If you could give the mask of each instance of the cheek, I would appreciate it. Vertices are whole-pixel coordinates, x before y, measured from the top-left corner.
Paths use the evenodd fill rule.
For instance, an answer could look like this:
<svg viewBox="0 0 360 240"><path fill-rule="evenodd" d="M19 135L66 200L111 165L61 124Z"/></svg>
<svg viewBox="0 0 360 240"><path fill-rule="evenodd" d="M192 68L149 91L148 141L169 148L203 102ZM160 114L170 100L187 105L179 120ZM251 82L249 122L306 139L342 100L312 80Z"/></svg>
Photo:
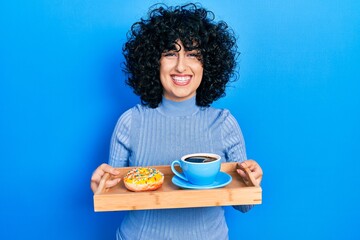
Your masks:
<svg viewBox="0 0 360 240"><path fill-rule="evenodd" d="M167 74L165 72L160 70L160 82L163 88L167 86L169 83L169 79L168 81Z"/></svg>
<svg viewBox="0 0 360 240"><path fill-rule="evenodd" d="M160 62L160 66L159 69L160 75L163 75L164 76L170 73L170 72L173 67L170 63L167 62L163 63Z"/></svg>
<svg viewBox="0 0 360 240"><path fill-rule="evenodd" d="M160 81L163 83L165 81L166 77L166 70L162 67L160 67L159 76L160 74Z"/></svg>
<svg viewBox="0 0 360 240"><path fill-rule="evenodd" d="M197 74L200 80L201 81L203 77L203 68L201 67L200 66L197 70Z"/></svg>
<svg viewBox="0 0 360 240"><path fill-rule="evenodd" d="M159 70L160 75L163 75L165 71L163 65L160 65Z"/></svg>

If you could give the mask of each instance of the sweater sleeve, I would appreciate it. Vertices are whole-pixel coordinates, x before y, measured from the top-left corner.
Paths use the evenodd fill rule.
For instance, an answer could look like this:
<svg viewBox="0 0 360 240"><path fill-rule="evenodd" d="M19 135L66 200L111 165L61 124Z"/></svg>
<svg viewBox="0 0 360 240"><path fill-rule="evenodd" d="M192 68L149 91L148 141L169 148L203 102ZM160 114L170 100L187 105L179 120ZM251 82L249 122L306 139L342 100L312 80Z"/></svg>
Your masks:
<svg viewBox="0 0 360 240"><path fill-rule="evenodd" d="M223 115L224 113L224 120L222 126L222 133L223 145L225 152L226 161L231 162L241 162L247 160L245 144L242 132L238 123L234 117L228 110L224 110Z"/></svg>
<svg viewBox="0 0 360 240"><path fill-rule="evenodd" d="M131 153L130 144L130 136L132 117L132 110L130 109L121 115L116 125L112 136L110 145L109 164L114 167L125 167L129 165L129 157Z"/></svg>
<svg viewBox="0 0 360 240"><path fill-rule="evenodd" d="M232 162L244 162L247 158L246 152L245 143L242 132L238 123L232 114L228 110L224 110L224 121L222 127L222 136L225 152L225 156L227 161ZM249 211L254 205L236 205L238 206L233 206L235 209L244 213Z"/></svg>

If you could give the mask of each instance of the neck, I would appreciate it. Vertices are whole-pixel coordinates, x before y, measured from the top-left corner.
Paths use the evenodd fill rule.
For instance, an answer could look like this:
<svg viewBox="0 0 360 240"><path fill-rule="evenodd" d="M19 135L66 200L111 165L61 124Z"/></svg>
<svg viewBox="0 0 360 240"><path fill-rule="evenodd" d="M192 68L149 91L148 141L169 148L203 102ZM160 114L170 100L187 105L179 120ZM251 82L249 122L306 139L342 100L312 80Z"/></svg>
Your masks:
<svg viewBox="0 0 360 240"><path fill-rule="evenodd" d="M196 96L195 96L191 98L183 101L177 102L167 99L163 97L162 101L158 107L157 109L162 113L168 116L186 116L191 115L195 113L199 110L199 108L196 104Z"/></svg>

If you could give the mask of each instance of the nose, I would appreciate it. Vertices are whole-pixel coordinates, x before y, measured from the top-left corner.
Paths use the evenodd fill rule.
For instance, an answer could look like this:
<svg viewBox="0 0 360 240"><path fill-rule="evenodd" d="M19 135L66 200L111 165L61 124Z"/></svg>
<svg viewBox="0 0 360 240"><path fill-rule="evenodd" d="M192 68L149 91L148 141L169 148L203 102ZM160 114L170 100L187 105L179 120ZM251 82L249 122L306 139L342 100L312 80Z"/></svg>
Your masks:
<svg viewBox="0 0 360 240"><path fill-rule="evenodd" d="M186 69L186 60L185 58L181 53L178 57L176 65L176 71L178 71L180 73L184 72Z"/></svg>

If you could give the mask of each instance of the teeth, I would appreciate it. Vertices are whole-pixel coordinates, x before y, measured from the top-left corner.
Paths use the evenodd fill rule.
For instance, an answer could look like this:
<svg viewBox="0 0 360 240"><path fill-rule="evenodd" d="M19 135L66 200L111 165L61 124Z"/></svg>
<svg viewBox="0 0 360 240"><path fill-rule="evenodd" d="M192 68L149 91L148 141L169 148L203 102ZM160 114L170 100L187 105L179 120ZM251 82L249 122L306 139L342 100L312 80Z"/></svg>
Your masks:
<svg viewBox="0 0 360 240"><path fill-rule="evenodd" d="M178 82L185 82L190 80L190 77L188 76L184 76L182 77L178 76L174 76L173 79L174 80Z"/></svg>

